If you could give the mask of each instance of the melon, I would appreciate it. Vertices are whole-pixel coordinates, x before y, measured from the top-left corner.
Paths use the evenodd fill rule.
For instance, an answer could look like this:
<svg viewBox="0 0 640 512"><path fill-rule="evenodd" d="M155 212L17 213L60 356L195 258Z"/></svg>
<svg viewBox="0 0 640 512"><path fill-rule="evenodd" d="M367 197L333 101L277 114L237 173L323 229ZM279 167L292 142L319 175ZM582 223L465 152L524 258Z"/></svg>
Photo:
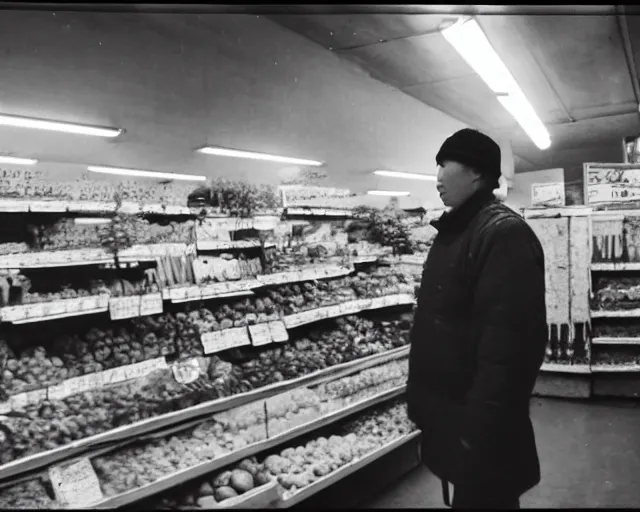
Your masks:
<svg viewBox="0 0 640 512"><path fill-rule="evenodd" d="M238 493L232 488L227 486L218 487L215 491L215 496L216 501L220 502L230 498L238 496Z"/></svg>
<svg viewBox="0 0 640 512"><path fill-rule="evenodd" d="M234 469L229 482L231 487L235 490L240 494L248 491L254 488L254 483L253 476L248 471L241 469Z"/></svg>

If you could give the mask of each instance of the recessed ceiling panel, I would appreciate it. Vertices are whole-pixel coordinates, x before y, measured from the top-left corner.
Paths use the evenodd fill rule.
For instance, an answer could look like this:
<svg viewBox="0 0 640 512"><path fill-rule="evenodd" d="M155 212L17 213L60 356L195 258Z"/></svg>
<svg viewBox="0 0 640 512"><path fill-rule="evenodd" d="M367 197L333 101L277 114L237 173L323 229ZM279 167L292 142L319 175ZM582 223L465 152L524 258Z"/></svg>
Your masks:
<svg viewBox="0 0 640 512"><path fill-rule="evenodd" d="M340 54L356 61L368 70L373 77L400 88L426 83L437 82L471 75L475 72L459 55L440 33L402 39L351 50L339 51Z"/></svg>
<svg viewBox="0 0 640 512"><path fill-rule="evenodd" d="M478 75L471 75L443 82L414 86L403 89L407 93L436 108L442 109L454 116L462 114L463 118L472 119L478 128L494 130L504 128L520 129L514 119L500 104L493 93Z"/></svg>
<svg viewBox="0 0 640 512"><path fill-rule="evenodd" d="M536 54L549 79L563 102L571 112L587 112L593 108L605 112L607 107L630 103L635 100L617 19L615 16L530 16L525 19L522 28L531 46L531 51Z"/></svg>
<svg viewBox="0 0 640 512"><path fill-rule="evenodd" d="M268 16L271 20L304 36L329 49L340 50L374 44L398 38L402 38L426 33L437 30L442 21L452 16L421 14L412 15L396 14L362 14L360 15L278 15Z"/></svg>

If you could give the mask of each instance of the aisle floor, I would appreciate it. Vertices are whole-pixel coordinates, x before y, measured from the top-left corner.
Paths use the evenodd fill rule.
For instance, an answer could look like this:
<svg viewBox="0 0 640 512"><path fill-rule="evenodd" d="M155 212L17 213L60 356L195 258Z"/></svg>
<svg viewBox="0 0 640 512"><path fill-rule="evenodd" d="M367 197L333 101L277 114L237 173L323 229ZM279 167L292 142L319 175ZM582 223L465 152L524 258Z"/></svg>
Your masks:
<svg viewBox="0 0 640 512"><path fill-rule="evenodd" d="M640 410L640 406L627 402L591 403L550 399L535 399L532 408L532 415L541 462L542 482L524 496L521 501L522 508L616 507L640 508ZM421 465L363 507L368 508L439 508L443 506L439 480Z"/></svg>

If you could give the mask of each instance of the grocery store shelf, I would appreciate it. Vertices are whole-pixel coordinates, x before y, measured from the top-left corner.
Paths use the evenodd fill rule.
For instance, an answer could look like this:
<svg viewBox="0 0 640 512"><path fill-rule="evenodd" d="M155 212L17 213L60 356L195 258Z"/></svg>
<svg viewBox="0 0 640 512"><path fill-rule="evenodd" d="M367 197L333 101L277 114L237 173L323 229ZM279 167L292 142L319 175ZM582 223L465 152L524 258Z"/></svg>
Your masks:
<svg viewBox="0 0 640 512"><path fill-rule="evenodd" d="M601 262L597 263L591 263L591 270L594 271L640 271L640 262Z"/></svg>
<svg viewBox="0 0 640 512"><path fill-rule="evenodd" d="M413 304L415 300L413 296L405 293L406 294L396 294L368 299L362 299L354 300L335 305L318 308L289 315L284 317L284 321L287 329L295 328L304 325L327 319L348 315L352 315L364 311L396 306Z"/></svg>
<svg viewBox="0 0 640 512"><path fill-rule="evenodd" d="M640 308L624 310L591 310L591 318L640 318Z"/></svg>
<svg viewBox="0 0 640 512"><path fill-rule="evenodd" d="M227 454L212 461L206 462L161 478L152 483L103 500L91 506L91 508L119 508L142 500L166 491L169 489L228 466L243 459L274 448L296 438L332 424L351 415L376 405L393 399L405 393L406 386L399 387L385 392L318 419L299 426L266 440L254 443L234 452Z"/></svg>
<svg viewBox="0 0 640 512"><path fill-rule="evenodd" d="M280 501L280 494L278 482L275 480L272 481L233 498L229 498L219 503L211 510L222 509L258 509L277 508L273 505ZM201 507L197 507L193 510L203 510Z"/></svg>
<svg viewBox="0 0 640 512"><path fill-rule="evenodd" d="M598 337L592 339L592 345L640 345L640 337Z"/></svg>
<svg viewBox="0 0 640 512"><path fill-rule="evenodd" d="M200 300L205 300L251 294L251 290L264 287L288 284L299 282L336 278L348 275L354 271L353 267L317 265L316 267L292 271L269 274L259 275L254 279L249 279L196 285L178 286L163 290L163 297L176 303Z"/></svg>
<svg viewBox="0 0 640 512"><path fill-rule="evenodd" d="M0 321L8 323L20 324L52 320L69 317L107 312L109 307L109 294L96 295L43 302L31 303L0 308Z"/></svg>
<svg viewBox="0 0 640 512"><path fill-rule="evenodd" d="M216 240L197 240L196 244L197 250L208 251L235 250L258 248L262 246L261 242L258 240L238 240L234 241ZM264 243L265 248L275 247L275 243Z"/></svg>
<svg viewBox="0 0 640 512"><path fill-rule="evenodd" d="M329 379L340 378L380 364L407 356L410 348L405 346L396 349L323 369L295 379L276 383L247 392L203 403L184 409L119 427L97 435L75 441L68 445L15 460L0 466L0 483L28 472L36 471L62 461L84 454L89 454L108 445L115 447L127 442L134 441L144 435L161 431L186 422L209 419L212 415L256 401L263 400L298 387L315 385Z"/></svg>
<svg viewBox="0 0 640 512"><path fill-rule="evenodd" d="M289 207L285 209L286 215L291 216L313 216L311 217L319 216L323 217L327 216L334 217L353 217L354 213L352 210L332 208L308 207Z"/></svg>
<svg viewBox="0 0 640 512"><path fill-rule="evenodd" d="M591 371L594 373L631 373L640 372L640 364L616 365L613 364L609 365L601 364L591 365Z"/></svg>
<svg viewBox="0 0 640 512"><path fill-rule="evenodd" d="M548 363L543 363L540 371L547 372L565 373L582 374L587 374L591 373L591 369L590 365L586 364L570 364Z"/></svg>
<svg viewBox="0 0 640 512"><path fill-rule="evenodd" d="M370 464L394 450L415 439L421 435L421 431L417 430L407 435L396 439L384 445L378 449L359 459L343 466L310 485L299 490L289 497L284 497L275 504L276 508L288 508L292 507L341 480Z"/></svg>
<svg viewBox="0 0 640 512"><path fill-rule="evenodd" d="M114 262L114 256L103 249L91 248L87 249L77 249L54 251L46 251L30 252L10 254L0 256L0 268L9 269L19 269L78 266L91 265L99 265Z"/></svg>

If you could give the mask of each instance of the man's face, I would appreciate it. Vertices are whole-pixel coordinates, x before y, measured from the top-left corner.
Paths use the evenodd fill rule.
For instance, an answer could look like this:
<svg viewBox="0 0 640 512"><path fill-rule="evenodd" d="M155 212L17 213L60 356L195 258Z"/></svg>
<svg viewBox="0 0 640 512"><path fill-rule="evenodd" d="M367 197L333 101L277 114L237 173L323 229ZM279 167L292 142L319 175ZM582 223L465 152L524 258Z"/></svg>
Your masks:
<svg viewBox="0 0 640 512"><path fill-rule="evenodd" d="M452 208L456 208L464 203L478 190L480 181L480 176L467 166L453 161L444 161L442 166L438 166L437 181L437 189L445 206Z"/></svg>

